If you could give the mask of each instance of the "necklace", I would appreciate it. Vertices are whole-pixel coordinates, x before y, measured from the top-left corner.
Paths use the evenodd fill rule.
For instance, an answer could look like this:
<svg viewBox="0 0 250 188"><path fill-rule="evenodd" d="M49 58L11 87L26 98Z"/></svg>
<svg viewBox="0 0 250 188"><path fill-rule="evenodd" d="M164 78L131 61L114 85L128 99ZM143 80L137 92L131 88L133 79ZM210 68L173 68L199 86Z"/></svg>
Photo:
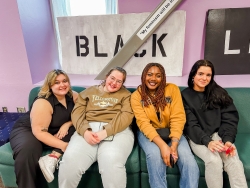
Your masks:
<svg viewBox="0 0 250 188"><path fill-rule="evenodd" d="M155 92L153 93L150 92L150 94L149 92L150 96L155 97Z"/></svg>

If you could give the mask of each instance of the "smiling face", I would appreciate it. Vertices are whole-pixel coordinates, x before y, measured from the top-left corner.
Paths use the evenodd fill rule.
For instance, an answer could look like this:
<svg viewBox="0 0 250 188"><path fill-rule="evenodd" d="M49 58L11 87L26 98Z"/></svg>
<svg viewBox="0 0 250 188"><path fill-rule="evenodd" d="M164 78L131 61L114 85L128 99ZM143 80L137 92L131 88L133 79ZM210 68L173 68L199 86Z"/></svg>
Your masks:
<svg viewBox="0 0 250 188"><path fill-rule="evenodd" d="M197 91L205 91L205 87L210 83L212 75L212 71L211 67L207 66L200 66L200 67L197 71L197 72L193 78L193 89Z"/></svg>
<svg viewBox="0 0 250 188"><path fill-rule="evenodd" d="M119 90L122 86L124 81L124 74L121 72L117 70L113 70L110 74L110 75L106 77L105 86L104 85L104 90L108 92L115 92Z"/></svg>
<svg viewBox="0 0 250 188"><path fill-rule="evenodd" d="M53 93L56 97L60 97L64 96L69 92L70 86L69 82L65 75L61 74L59 74L56 78L53 85L52 84L51 89Z"/></svg>
<svg viewBox="0 0 250 188"><path fill-rule="evenodd" d="M147 87L150 92L150 93L154 93L159 86L162 80L162 74L160 70L157 66L152 66L148 71L146 75L145 83Z"/></svg>

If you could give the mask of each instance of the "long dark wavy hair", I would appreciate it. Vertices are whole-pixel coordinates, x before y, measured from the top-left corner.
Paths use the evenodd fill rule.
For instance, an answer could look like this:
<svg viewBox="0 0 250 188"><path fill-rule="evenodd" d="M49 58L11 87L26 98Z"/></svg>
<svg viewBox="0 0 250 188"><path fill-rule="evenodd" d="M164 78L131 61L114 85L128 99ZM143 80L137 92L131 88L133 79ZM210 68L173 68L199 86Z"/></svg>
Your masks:
<svg viewBox="0 0 250 188"><path fill-rule="evenodd" d="M166 104L165 94L164 96L166 84L166 76L164 67L161 64L157 63L148 63L145 67L142 73L141 78L141 85L137 86L139 87L137 88L141 95L142 100L145 107L148 107L146 106L150 105L150 100L149 102L148 97L157 110L159 109L164 110L165 107L167 103ZM149 91L148 87L146 85L146 77L149 70L149 69L154 66L155 66L159 68L161 72L162 79L160 84L156 90L155 95L156 96L152 96Z"/></svg>
<svg viewBox="0 0 250 188"><path fill-rule="evenodd" d="M197 73L198 69L202 66L206 66L211 68L212 73L210 82L209 83L205 88L204 95L205 93L205 100L204 104L203 104L206 109L220 108L224 108L228 106L233 103L233 102L232 98L228 95L227 91L217 84L214 80L214 79L215 72L213 64L210 61L202 59L203 60L199 60L193 65L189 74L188 83L188 87L192 89L193 89L194 86L193 79Z"/></svg>

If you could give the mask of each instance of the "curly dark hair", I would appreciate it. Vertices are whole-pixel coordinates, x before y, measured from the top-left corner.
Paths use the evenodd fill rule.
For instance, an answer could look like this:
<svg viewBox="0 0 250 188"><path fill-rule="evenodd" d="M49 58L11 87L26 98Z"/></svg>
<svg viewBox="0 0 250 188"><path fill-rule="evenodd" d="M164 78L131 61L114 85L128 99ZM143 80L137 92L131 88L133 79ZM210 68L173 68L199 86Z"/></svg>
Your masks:
<svg viewBox="0 0 250 188"><path fill-rule="evenodd" d="M164 67L161 64L157 63L148 63L145 67L142 73L141 78L141 85L137 86L139 87L137 88L141 95L142 100L145 107L149 106L150 104L150 100L149 102L148 97L157 110L159 109L164 110L165 107L167 103L166 104L165 94L164 96L166 84L166 76ZM146 85L146 77L149 70L149 69L154 66L155 66L159 68L161 72L162 76L162 79L160 84L156 90L155 95L156 96L152 96L147 86Z"/></svg>

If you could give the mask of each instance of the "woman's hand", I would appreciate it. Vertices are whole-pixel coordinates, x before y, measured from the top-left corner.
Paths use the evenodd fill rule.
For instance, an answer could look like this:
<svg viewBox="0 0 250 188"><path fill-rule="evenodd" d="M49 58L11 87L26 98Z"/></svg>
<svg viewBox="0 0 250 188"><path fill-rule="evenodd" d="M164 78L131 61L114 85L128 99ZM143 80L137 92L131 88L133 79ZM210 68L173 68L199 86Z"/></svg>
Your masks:
<svg viewBox="0 0 250 188"><path fill-rule="evenodd" d="M163 160L166 165L166 166L171 167L170 162L170 157L171 149L162 139L158 134L157 136L156 136L153 138L153 142L159 147L161 154L161 156Z"/></svg>
<svg viewBox="0 0 250 188"><path fill-rule="evenodd" d="M226 153L226 157L227 156L231 155L229 156L235 156L236 154L235 149L236 151L236 148L232 143L228 141L228 142L225 143L224 148Z"/></svg>
<svg viewBox="0 0 250 188"><path fill-rule="evenodd" d="M67 122L65 123L61 126L59 130L54 136L57 138L61 139L65 137L68 133L69 127L69 123Z"/></svg>
<svg viewBox="0 0 250 188"><path fill-rule="evenodd" d="M97 133L95 133L89 130L86 130L84 133L84 138L88 144L89 142L90 145L94 145L99 143L100 141L99 137L98 137Z"/></svg>
<svg viewBox="0 0 250 188"><path fill-rule="evenodd" d="M97 135L100 141L101 141L107 137L107 131L105 129L97 132L96 133Z"/></svg>
<svg viewBox="0 0 250 188"><path fill-rule="evenodd" d="M208 149L213 152L217 151L218 152L224 152L225 150L223 142L222 142L219 140L213 140L215 141L210 141L208 145Z"/></svg>
<svg viewBox="0 0 250 188"><path fill-rule="evenodd" d="M175 164L176 163L178 159L178 154L177 147L176 147L172 145L171 145L170 149L171 147L171 153L174 159Z"/></svg>
<svg viewBox="0 0 250 188"><path fill-rule="evenodd" d="M178 154L177 147L178 149L179 139L174 137L172 138L171 139L171 148L170 146L171 150L171 153L174 159L175 164L176 163L178 159Z"/></svg>
<svg viewBox="0 0 250 188"><path fill-rule="evenodd" d="M163 160L166 165L166 166L171 167L170 163L170 159L171 149L166 143L164 144L162 144L160 148L159 146L161 153L161 155Z"/></svg>

